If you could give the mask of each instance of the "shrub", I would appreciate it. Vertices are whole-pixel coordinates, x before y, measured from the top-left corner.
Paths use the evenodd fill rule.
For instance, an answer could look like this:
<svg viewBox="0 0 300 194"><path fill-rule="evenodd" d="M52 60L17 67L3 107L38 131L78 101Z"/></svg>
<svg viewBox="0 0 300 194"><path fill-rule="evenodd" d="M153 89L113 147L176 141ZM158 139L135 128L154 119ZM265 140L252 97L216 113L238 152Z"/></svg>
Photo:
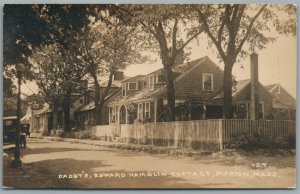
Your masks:
<svg viewBox="0 0 300 194"><path fill-rule="evenodd" d="M295 140L295 136L281 137L264 136L259 133L248 135L250 134L242 134L233 136L230 143L226 146L233 148L252 149L294 149L295 147L296 142Z"/></svg>

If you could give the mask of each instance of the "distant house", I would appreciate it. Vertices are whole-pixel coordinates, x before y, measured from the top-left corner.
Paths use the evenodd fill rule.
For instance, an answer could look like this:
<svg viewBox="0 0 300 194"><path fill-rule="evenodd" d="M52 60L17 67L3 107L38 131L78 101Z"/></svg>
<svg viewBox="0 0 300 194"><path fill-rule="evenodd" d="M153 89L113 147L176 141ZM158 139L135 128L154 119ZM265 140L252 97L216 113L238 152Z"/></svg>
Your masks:
<svg viewBox="0 0 300 194"><path fill-rule="evenodd" d="M232 95L233 99L233 118L246 119L250 119L250 115L251 89L250 90L251 85L251 81L252 80L248 79L247 80L243 80L237 81L236 82L233 87L232 91L233 91ZM263 85L259 83L259 87L258 91L259 95L259 99L258 118L261 119L271 119L272 117L273 106L272 103L273 97L269 92ZM214 97L214 99L223 98L223 92L220 93L220 94Z"/></svg>
<svg viewBox="0 0 300 194"><path fill-rule="evenodd" d="M94 112L95 106L94 101L95 91L94 89L90 89L90 90L87 94L87 98L90 98L84 104L75 111L74 116L75 121L75 125L77 129L86 129L90 126L94 124ZM121 86L121 82L124 78L124 73L119 71L114 74L111 87L110 87L106 100L108 99L113 95L120 90ZM98 118L102 120L102 124L108 124L108 114L109 116L107 102L105 102L102 111L102 118ZM107 86L107 82L103 82L105 83L101 83L100 87L100 96L101 96Z"/></svg>
<svg viewBox="0 0 300 194"><path fill-rule="evenodd" d="M296 100L292 95L288 93L286 89L285 89L279 84L273 84L265 86L268 91L272 94L273 98L273 113L274 119L279 120L295 120L296 116Z"/></svg>

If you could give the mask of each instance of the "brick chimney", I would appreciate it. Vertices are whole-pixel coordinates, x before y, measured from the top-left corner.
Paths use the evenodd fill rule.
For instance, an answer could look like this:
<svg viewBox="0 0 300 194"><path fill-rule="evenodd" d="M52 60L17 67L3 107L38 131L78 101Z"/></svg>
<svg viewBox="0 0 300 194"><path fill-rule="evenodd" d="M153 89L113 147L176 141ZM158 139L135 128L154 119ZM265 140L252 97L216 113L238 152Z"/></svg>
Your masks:
<svg viewBox="0 0 300 194"><path fill-rule="evenodd" d="M124 72L120 71L118 71L114 73L114 80L120 80L120 81L124 79Z"/></svg>
<svg viewBox="0 0 300 194"><path fill-rule="evenodd" d="M250 67L251 73L251 93L250 112L250 119L253 120L257 120L259 117L259 89L258 70L258 54L254 53L253 52L250 56L250 63L251 69Z"/></svg>

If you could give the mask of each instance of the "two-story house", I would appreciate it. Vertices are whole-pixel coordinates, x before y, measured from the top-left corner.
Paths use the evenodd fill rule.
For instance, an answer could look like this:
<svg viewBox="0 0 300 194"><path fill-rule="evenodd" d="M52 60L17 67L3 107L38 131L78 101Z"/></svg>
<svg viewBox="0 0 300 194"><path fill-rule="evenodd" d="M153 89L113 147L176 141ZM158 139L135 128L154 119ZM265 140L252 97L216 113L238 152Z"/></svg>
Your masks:
<svg viewBox="0 0 300 194"><path fill-rule="evenodd" d="M218 67L209 57L204 57L193 61L181 64L175 65L173 69L175 76L174 84L175 88L176 120L209 119L218 118L222 118L223 78L223 70ZM161 122L166 120L167 100L167 87L165 81L165 77L163 68L146 75L139 75L122 81L122 90L112 97L108 102L109 112L109 123L117 123L122 124L138 122ZM233 96L234 112L235 118L250 118L250 88L251 80L235 81L233 79L234 84L233 91ZM265 118L272 113L272 95L260 84L258 83L260 118Z"/></svg>

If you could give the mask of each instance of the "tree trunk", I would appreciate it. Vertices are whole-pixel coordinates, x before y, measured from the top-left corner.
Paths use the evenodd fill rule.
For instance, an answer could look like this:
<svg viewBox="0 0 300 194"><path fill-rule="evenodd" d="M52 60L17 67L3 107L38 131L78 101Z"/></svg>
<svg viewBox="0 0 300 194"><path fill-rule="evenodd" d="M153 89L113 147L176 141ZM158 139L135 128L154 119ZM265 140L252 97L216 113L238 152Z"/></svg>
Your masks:
<svg viewBox="0 0 300 194"><path fill-rule="evenodd" d="M101 91L101 90L99 83L98 83L96 75L93 75L94 79L96 93L95 96L95 105L94 118L94 122L96 125L100 125L103 124L102 111L104 104L105 101L109 91L112 84L112 80L113 78L114 72L110 72L108 83L104 91ZM101 95L100 93L101 92Z"/></svg>
<svg viewBox="0 0 300 194"><path fill-rule="evenodd" d="M167 73L166 77L167 79L167 94L168 106L168 110L167 121L174 121L175 119L175 93L174 78L174 74L172 70L172 66L171 65L167 65L166 67L165 65L165 69Z"/></svg>
<svg viewBox="0 0 300 194"><path fill-rule="evenodd" d="M63 105L64 119L64 129L65 131L69 131L71 130L70 115L70 108L71 102L70 93L67 93L64 99Z"/></svg>
<svg viewBox="0 0 300 194"><path fill-rule="evenodd" d="M57 130L57 124L58 126L57 119L57 111L58 113L57 105L54 103L56 103L54 100L53 105L53 122L52 120L53 124L53 130Z"/></svg>
<svg viewBox="0 0 300 194"><path fill-rule="evenodd" d="M97 109L98 113L97 111L98 116L98 120L97 125L102 125L103 124L103 120L102 115L103 117L102 113L102 109L103 109L104 102L99 101L101 102L99 103L97 108L99 109Z"/></svg>
<svg viewBox="0 0 300 194"><path fill-rule="evenodd" d="M95 105L94 116L93 114L94 118L94 124L96 125L100 125L101 123L101 116L102 108L100 106L100 86L98 82L99 81L94 80L95 88L95 97L94 101Z"/></svg>
<svg viewBox="0 0 300 194"><path fill-rule="evenodd" d="M223 118L227 119L231 119L233 117L232 106L232 69L233 64L227 63L229 64L225 64L224 71L224 76L223 81L224 79L223 86L224 95L223 100Z"/></svg>

